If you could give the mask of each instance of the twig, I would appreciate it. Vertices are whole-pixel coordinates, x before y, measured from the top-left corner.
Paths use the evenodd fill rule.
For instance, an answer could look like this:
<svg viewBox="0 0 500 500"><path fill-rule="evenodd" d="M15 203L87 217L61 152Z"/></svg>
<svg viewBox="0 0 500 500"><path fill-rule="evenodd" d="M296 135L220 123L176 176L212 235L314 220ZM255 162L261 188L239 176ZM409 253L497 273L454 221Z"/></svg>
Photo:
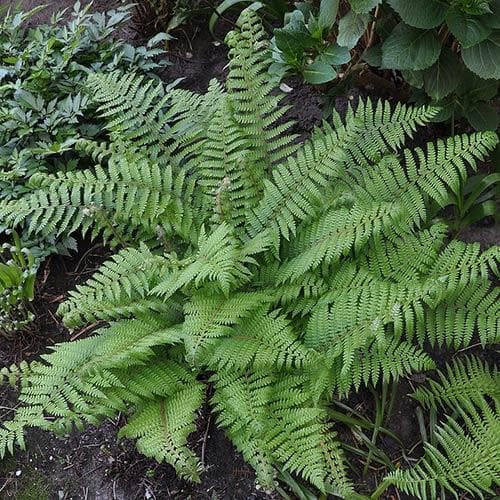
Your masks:
<svg viewBox="0 0 500 500"><path fill-rule="evenodd" d="M205 467L205 455L206 445L208 437L208 434L211 422L211 415L209 415L209 416L202 443L201 458L201 463L203 470Z"/></svg>

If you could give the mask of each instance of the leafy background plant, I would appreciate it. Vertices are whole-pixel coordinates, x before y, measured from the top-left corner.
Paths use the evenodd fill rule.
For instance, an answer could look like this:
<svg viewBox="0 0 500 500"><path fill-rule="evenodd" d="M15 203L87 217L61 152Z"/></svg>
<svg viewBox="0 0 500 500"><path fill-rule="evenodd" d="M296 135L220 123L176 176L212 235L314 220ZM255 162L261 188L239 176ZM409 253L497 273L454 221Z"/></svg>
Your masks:
<svg viewBox="0 0 500 500"><path fill-rule="evenodd" d="M18 235L14 231L12 244L4 243L1 248L0 257L0 335L9 336L26 326L34 317L33 313L27 307L29 302L33 300L37 267L34 257L28 248L24 248Z"/></svg>
<svg viewBox="0 0 500 500"><path fill-rule="evenodd" d="M322 84L334 80L337 75L337 71L340 66L350 61L350 54L348 48L328 40L336 18L338 3L324 0L316 12L312 5L303 2L298 4L297 9L285 17L285 24L283 28L275 29L274 34L273 58L275 62L270 69L271 73L276 75L280 81L287 72L295 72L301 74L307 82L314 84Z"/></svg>
<svg viewBox="0 0 500 500"><path fill-rule="evenodd" d="M25 23L38 9L27 13L10 11L0 23L0 200L14 199L29 191L32 176L41 172L71 171L80 168L82 159L74 145L82 138L102 138L102 121L97 116L82 88L88 74L95 71L131 70L148 73L166 63L155 60L164 50L154 47L162 37L154 38L147 47L136 47L112 38L121 25L129 19L131 7L121 7L108 13L88 13L89 6L82 9L77 1L69 21L62 23L62 13L55 15L50 25L25 28ZM57 242L40 242L44 246L53 248ZM71 248L75 244L68 239L67 243Z"/></svg>
<svg viewBox="0 0 500 500"><path fill-rule="evenodd" d="M146 0L137 4L134 19L140 28L143 34L153 35L159 32L169 32L178 28L187 21L206 11L208 7L205 4L203 0Z"/></svg>

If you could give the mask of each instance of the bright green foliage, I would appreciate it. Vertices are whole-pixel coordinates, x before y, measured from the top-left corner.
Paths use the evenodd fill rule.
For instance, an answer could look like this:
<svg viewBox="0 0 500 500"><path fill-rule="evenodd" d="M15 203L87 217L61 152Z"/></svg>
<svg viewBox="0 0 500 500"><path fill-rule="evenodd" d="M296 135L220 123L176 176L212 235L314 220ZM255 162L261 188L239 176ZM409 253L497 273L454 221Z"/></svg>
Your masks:
<svg viewBox="0 0 500 500"><path fill-rule="evenodd" d="M451 416L436 429L435 436L437 442L436 446L426 442L424 446L424 456L420 462L410 469L397 471L388 475L386 480L406 492L422 499L435 498L439 488L453 492L458 489L465 490L476 498L484 498L483 491L493 495L493 486L500 484L500 440L499 379L497 371L474 356L462 361L454 361L452 365L447 366L447 377L440 372L440 382L431 381L428 388L420 388L413 395L416 399L430 406L440 405L446 408ZM486 398L492 398L492 404L488 403Z"/></svg>
<svg viewBox="0 0 500 500"><path fill-rule="evenodd" d="M23 428L34 426L61 432L124 410L132 415L121 434L135 439L141 452L172 464L181 476L198 480L201 467L187 443L209 378L214 391L210 402L220 425L256 471L260 484L273 488L279 472L302 477L320 491L346 497L353 493L328 407L333 395L394 379L435 366L424 350L428 343L458 347L469 346L476 327L482 344L499 342L497 294L488 277L497 270L498 248L481 253L477 245L446 241L446 227L432 220L431 204L447 205L448 194L498 142L493 131L459 136L412 150L403 148L404 140L435 115L435 109L364 103L318 128L304 145L295 144L267 74L271 58L259 17L246 10L228 39L231 52L226 88L214 83L204 97L178 90L162 91L139 76L93 75L88 78L94 98L107 118L113 143L94 154L95 167L78 173L37 176L37 190L1 207L0 213L12 223L24 221L33 233L85 231L101 232L114 243L126 246L60 307L64 322L72 328L108 321L88 338L59 345L39 362L3 370L3 377L20 385L20 405L13 420L0 429L0 453L12 448L16 442L23 446ZM144 110L130 123L122 118L132 108ZM202 125L189 122L202 115Z"/></svg>
<svg viewBox="0 0 500 500"><path fill-rule="evenodd" d="M486 363L475 357L466 357L464 362L460 357L446 367L446 374L438 370L439 382L430 380L427 387L420 387L411 396L424 406L436 408L440 406L446 407L450 412L459 407L466 408L471 405L480 403L484 395L491 396L497 403L500 397L500 377L496 365L493 369Z"/></svg>
<svg viewBox="0 0 500 500"><path fill-rule="evenodd" d="M28 302L34 298L34 291L37 268L34 258L28 248L23 248L19 237L15 232L13 236L14 244L4 243L0 249L0 335L9 335L23 327L33 319L33 314L26 307Z"/></svg>

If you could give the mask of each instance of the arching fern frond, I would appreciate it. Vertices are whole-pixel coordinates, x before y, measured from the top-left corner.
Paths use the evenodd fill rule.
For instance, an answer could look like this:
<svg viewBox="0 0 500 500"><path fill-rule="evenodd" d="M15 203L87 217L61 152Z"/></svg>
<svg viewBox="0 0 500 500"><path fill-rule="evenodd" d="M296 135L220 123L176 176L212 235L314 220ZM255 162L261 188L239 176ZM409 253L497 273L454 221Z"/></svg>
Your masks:
<svg viewBox="0 0 500 500"><path fill-rule="evenodd" d="M352 387L357 391L362 384L375 386L380 382L386 383L392 380L396 380L402 376L435 368L435 363L428 354L408 342L391 339L385 344L379 344L376 340L366 349L358 351L349 371L343 373L341 361L339 357L334 364L332 377L339 394L347 394Z"/></svg>
<svg viewBox="0 0 500 500"><path fill-rule="evenodd" d="M304 347L291 327L288 321L283 317L274 318L268 315L265 310L257 310L250 316L233 328L231 334L221 338L212 346L208 365L221 370L240 370L248 368L258 370L275 367L279 368L286 367L290 368L303 366L313 361L312 352Z"/></svg>
<svg viewBox="0 0 500 500"><path fill-rule="evenodd" d="M195 423L198 410L203 403L204 393L204 385L196 381L195 377L177 363L151 369L142 371L144 379L138 380L137 373L132 378L132 384L138 385L141 389L145 386L154 385L156 397L144 400L139 403L131 419L120 431L119 436L137 440L137 448L146 456L154 458L160 462L166 462L172 465L180 477L199 482L200 465L196 455L187 447L187 438L196 428Z"/></svg>
<svg viewBox="0 0 500 500"><path fill-rule="evenodd" d="M437 498L438 487L449 491L457 498L456 490L463 490L471 494L475 498L484 498L484 492L494 495L493 486L500 484L500 414L497 408L492 410L483 399L479 410L472 408L466 412L460 409L460 416L464 421L463 428L456 419L450 418L436 430L435 437L438 445L434 446L427 442L424 445L424 456L418 464L409 469L392 472L387 476L386 481L404 492L423 500Z"/></svg>
<svg viewBox="0 0 500 500"><path fill-rule="evenodd" d="M235 293L228 297L211 289L206 289L192 294L190 301L184 307L185 319L183 326L184 342L186 350L186 354L189 359L202 361L205 359L203 354L205 349L209 348L215 343L215 339L233 334L232 327L239 324L242 319L247 318L264 304L271 301L270 295L263 292L245 292Z"/></svg>
<svg viewBox="0 0 500 500"><path fill-rule="evenodd" d="M183 222L177 218L183 217L187 207L175 197L184 194L174 184L171 168L167 167L163 168L143 158L132 155L131 157L119 156L112 156L107 169L98 166L91 170L76 171L54 175L40 174L32 177L36 183L34 191L18 199L0 204L0 218L13 227L26 220L28 234L51 235L71 234L80 228L84 234L91 229L94 235L102 231L105 237L115 243L122 243L121 238L133 237L136 231L144 231L146 238L154 233L157 225L164 227L181 226ZM179 212L178 205L183 205L183 210Z"/></svg>
<svg viewBox="0 0 500 500"><path fill-rule="evenodd" d="M215 388L213 401L218 417L218 422L226 431L246 460L255 468L260 482L272 487L274 482L274 469L277 468L299 474L323 491L327 490L329 484L333 484L336 489L343 497L353 490L345 475L342 455L334 440L335 438L326 420L326 411L309 403L307 393L303 389L304 380L301 376L287 375L280 376L264 372L253 372L247 371L236 377L234 371L222 372L213 377Z"/></svg>
<svg viewBox="0 0 500 500"><path fill-rule="evenodd" d="M370 105L360 104L356 110L348 113L345 124L334 114L335 130L325 124L322 131L317 131L294 157L276 167L273 172L273 181L267 181L263 199L254 213L249 217L248 224L250 234L254 234L270 226L288 240L290 233L295 233L296 223L309 217L321 206L322 188L334 179L342 179L350 168L350 155L361 156L360 161L366 161L363 149L370 150L370 158L376 158L384 152L400 145L409 131L432 117L436 111L429 108L408 111L404 106L398 106L393 114L387 104L380 104L372 113Z"/></svg>
<svg viewBox="0 0 500 500"><path fill-rule="evenodd" d="M120 318L140 315L146 312L154 312L167 316L175 311L174 303L166 303L148 295L152 289L170 269L171 265L166 258L153 254L143 243L139 249L128 248L121 251L102 265L97 273L83 285L77 285L76 290L71 292L69 298L58 308L58 313L62 315L65 325L71 328L75 328L85 322L90 322L100 320L108 321Z"/></svg>
<svg viewBox="0 0 500 500"><path fill-rule="evenodd" d="M198 250L193 258L189 258L185 266L169 275L153 289L152 293L167 299L174 293L186 285L193 283L197 289L203 282L216 282L224 294L228 295L231 287L246 282L250 274L244 263L253 261L242 254L230 226L226 224L220 224L212 234L207 235L203 226L199 233Z"/></svg>
<svg viewBox="0 0 500 500"><path fill-rule="evenodd" d="M446 366L446 372L438 371L439 381L430 380L426 386L420 387L412 394L413 398L426 407L436 408L443 405L450 411L454 411L458 408L471 408L476 404L481 404L485 396L492 398L498 403L500 399L500 375L496 367L491 367L476 356L467 356L463 360L459 357Z"/></svg>

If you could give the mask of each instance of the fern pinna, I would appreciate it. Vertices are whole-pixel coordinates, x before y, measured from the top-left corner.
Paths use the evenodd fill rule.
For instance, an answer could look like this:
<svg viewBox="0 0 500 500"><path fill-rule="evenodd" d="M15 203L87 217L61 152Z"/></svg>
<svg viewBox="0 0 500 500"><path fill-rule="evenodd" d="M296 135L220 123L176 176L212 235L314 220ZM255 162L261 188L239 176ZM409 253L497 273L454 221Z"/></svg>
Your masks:
<svg viewBox="0 0 500 500"><path fill-rule="evenodd" d="M12 384L19 380L21 405L0 432L0 452L11 450L16 442L24 447L24 429L34 426L61 432L125 410L130 416L120 435L135 439L142 453L171 464L182 477L199 480L200 461L187 445L209 383L215 390L209 402L218 422L250 465L254 466L260 483L273 489L279 472L300 476L322 492L347 497L354 495L329 409L331 400L358 388L435 367L424 346L466 347L476 333L483 346L500 341L498 290L492 287L488 277L497 271L498 248L482 253L477 245L447 240L447 226L432 219L430 206L446 204L448 190L456 190L467 174L498 143L492 131L458 136L416 149L404 149L403 142L437 113L437 109L365 102L318 128L304 144L298 145L266 73L271 58L259 17L247 10L227 40L230 47L230 69L225 88L214 81L205 95L164 88L131 74L90 75L88 84L93 98L109 121L110 145L79 143L99 163L93 169L56 175L40 174L26 197L0 205L0 216L9 224L24 224L30 233L69 234L77 230L90 231L124 247L84 285L76 288L58 311L70 329L97 322L101 326L91 337L59 345L41 360L2 371ZM484 409L484 432L498 431L498 415ZM399 485L420 480L419 474L390 478ZM458 481L456 486L476 493L470 482ZM485 468L485 477L498 473L498 468Z"/></svg>

